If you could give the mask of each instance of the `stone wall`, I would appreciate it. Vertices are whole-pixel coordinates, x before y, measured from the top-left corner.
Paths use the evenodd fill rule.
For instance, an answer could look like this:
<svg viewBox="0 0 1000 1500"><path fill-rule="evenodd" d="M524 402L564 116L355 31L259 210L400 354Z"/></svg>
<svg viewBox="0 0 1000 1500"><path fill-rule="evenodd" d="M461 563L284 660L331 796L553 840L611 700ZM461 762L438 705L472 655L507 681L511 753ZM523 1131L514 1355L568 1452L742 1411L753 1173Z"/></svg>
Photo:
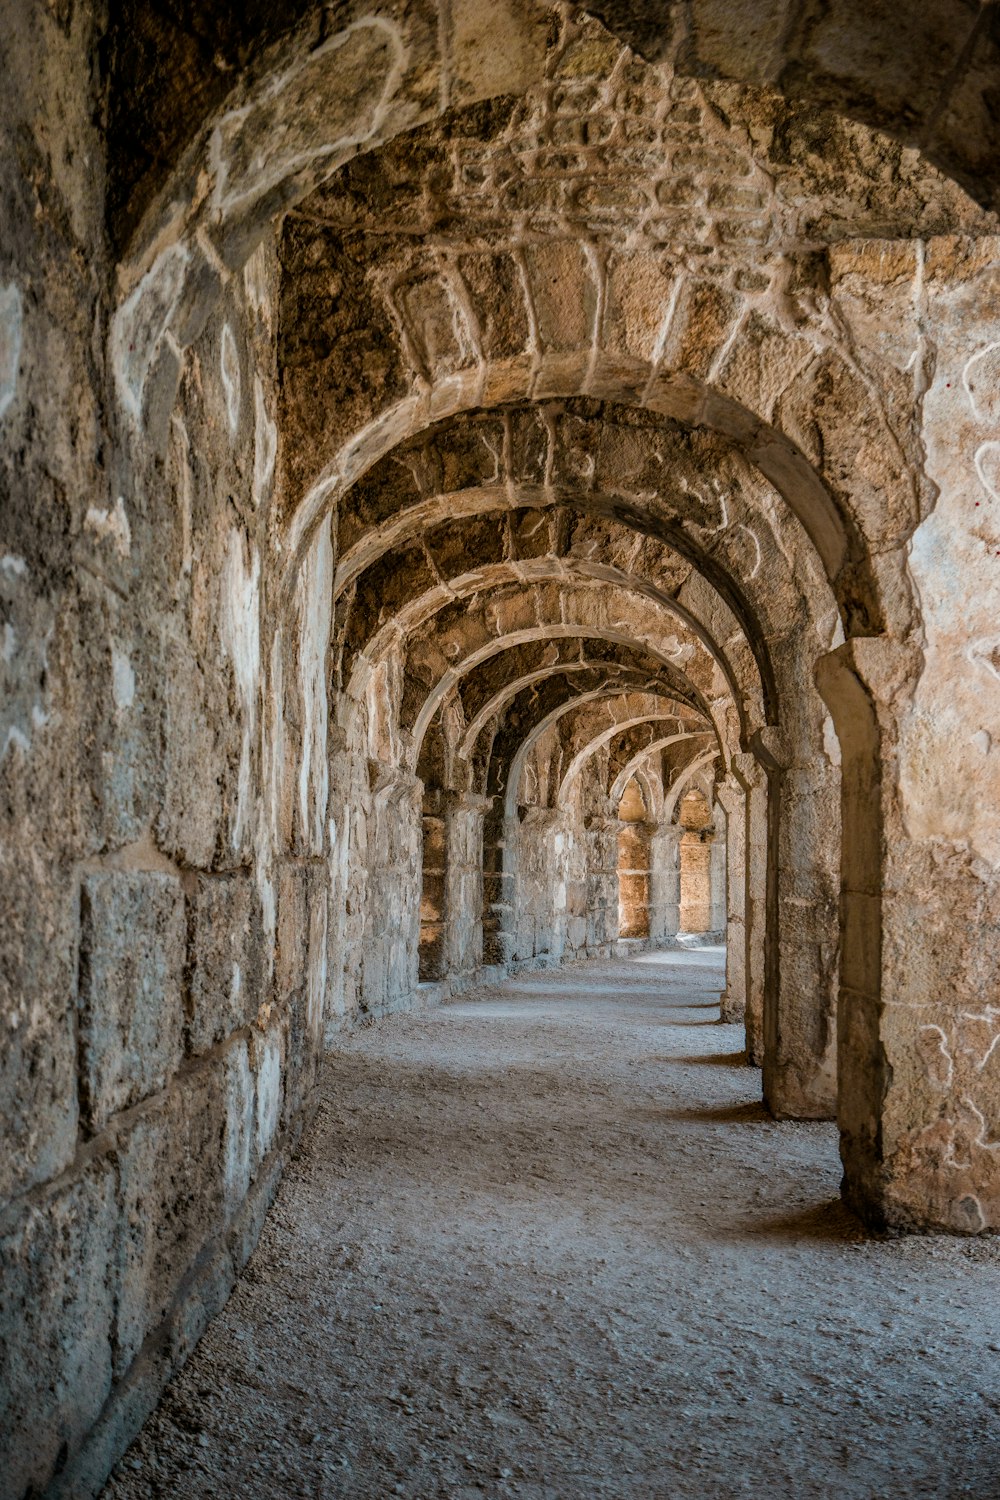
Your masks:
<svg viewBox="0 0 1000 1500"><path fill-rule="evenodd" d="M113 284L102 219L103 142L91 122L101 115L92 11L28 7L4 26L4 75L18 80L1 128L6 234L0 277L3 691L0 774L3 786L2 1109L7 1147L0 1213L1 1469L5 1493L91 1494L225 1298L253 1246L288 1152L302 1128L319 1052L328 960L326 851L282 805L274 745L265 753L262 572L276 456L276 255L272 236L206 309L189 306L185 358L166 347L151 364L139 413L118 402L148 323L125 350L108 336ZM303 714L289 714L289 760L301 755ZM296 673L297 641L284 668Z"/></svg>

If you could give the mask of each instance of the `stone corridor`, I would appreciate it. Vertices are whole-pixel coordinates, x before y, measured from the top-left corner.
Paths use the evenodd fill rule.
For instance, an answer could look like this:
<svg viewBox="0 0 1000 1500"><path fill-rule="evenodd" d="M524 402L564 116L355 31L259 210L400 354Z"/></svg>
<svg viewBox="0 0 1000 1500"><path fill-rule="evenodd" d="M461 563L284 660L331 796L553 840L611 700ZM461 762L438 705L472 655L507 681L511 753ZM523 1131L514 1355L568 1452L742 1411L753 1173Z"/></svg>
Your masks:
<svg viewBox="0 0 1000 1500"><path fill-rule="evenodd" d="M124 1497L505 1494L855 1500L924 1495L1000 1500L995 1371L1000 1167L1000 0L0 0L0 1336L0 1500Z"/></svg>
<svg viewBox="0 0 1000 1500"><path fill-rule="evenodd" d="M1000 1244L995 1240L869 1238L840 1204L836 1126L771 1120L760 1105L758 1077L743 1064L741 1029L717 1024L722 950L703 949L535 972L421 1014L389 1017L343 1037L322 1067L317 1116L284 1180L259 1244L232 1297L109 1482L103 1500L325 1498L522 1496L527 1500L723 1500L770 1495L786 1500L991 1500L1000 1493Z"/></svg>

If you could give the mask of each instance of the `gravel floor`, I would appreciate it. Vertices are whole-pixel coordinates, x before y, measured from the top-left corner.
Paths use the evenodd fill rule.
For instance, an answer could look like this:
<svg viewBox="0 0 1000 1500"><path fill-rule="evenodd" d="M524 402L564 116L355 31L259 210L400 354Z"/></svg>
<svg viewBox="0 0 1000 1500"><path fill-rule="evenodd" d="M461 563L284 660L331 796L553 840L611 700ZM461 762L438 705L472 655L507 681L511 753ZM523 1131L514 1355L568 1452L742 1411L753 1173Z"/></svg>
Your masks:
<svg viewBox="0 0 1000 1500"><path fill-rule="evenodd" d="M828 1124L772 1123L758 1104L759 1075L741 1064L739 1030L718 1024L719 954L705 952L535 974L417 1017L394 1017L347 1037L324 1071L318 1120L285 1180L258 1249L232 1298L110 1481L104 1500L156 1497L528 1497L532 1500L732 1500L871 1500L1000 1495L1000 1241L936 1237L896 1240L867 1238L839 1204L836 1131Z"/></svg>

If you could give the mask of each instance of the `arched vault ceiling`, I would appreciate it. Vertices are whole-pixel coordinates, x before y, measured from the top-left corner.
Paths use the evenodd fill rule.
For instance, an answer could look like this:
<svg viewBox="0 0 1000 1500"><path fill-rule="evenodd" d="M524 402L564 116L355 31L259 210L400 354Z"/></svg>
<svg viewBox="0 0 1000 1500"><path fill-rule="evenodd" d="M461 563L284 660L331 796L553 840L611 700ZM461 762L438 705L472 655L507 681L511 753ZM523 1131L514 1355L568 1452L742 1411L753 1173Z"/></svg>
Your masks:
<svg viewBox="0 0 1000 1500"><path fill-rule="evenodd" d="M611 589L631 606L630 619L645 600L650 606L651 624L667 616L676 630L674 661L690 676L693 685L710 698L718 696L721 688L730 694L743 722L749 717L752 725L744 737L763 722L757 681L746 675L748 651L740 655L741 681L728 653L691 614L653 583L600 564L542 556L514 565L499 562L438 583L402 606L365 640L350 633L351 615L348 619L343 671L349 682L360 653L364 652L366 663L377 661L395 647L414 657L413 640L436 631L440 623L448 630L459 600L480 601L485 595L485 608L496 615L521 590L534 590L541 609L546 607L539 585L553 585L570 590L580 588L604 598ZM614 607L599 603L593 620L612 619ZM567 592L559 592L560 606L572 596Z"/></svg>
<svg viewBox="0 0 1000 1500"><path fill-rule="evenodd" d="M655 672L644 671L637 661L634 666L627 662L601 662L583 651L583 642L579 660L563 661L534 669L512 679L488 698L477 715L470 720L457 749L458 758L477 765L489 747L501 724L521 717L530 705L541 702L548 695L570 698L606 681L655 682Z"/></svg>
<svg viewBox="0 0 1000 1500"><path fill-rule="evenodd" d="M644 673L627 666L575 673L553 673L541 682L524 686L506 703L501 717L492 721L479 736L474 758L464 764L459 757L451 761L455 782L492 795L501 792L507 784L510 765L515 756L549 725L606 701L640 701L652 705L681 724L685 732L705 732L716 742L715 729L690 703L676 696L676 685L667 678ZM432 758L424 754L417 773L423 776ZM425 752L434 736L431 731L425 738ZM439 763L447 768L448 759L445 755Z"/></svg>
<svg viewBox="0 0 1000 1500"><path fill-rule="evenodd" d="M448 244L516 226L525 236L558 230L580 240L597 236L619 246L642 237L687 256L709 247L731 258L830 243L848 237L890 238L971 230L991 220L959 187L918 155L875 130L827 111L806 108L769 89L687 77L642 61L593 20L568 27L547 58L546 76L519 98L507 96L460 110L348 163L292 212L332 228L389 239L417 235Z"/></svg>
<svg viewBox="0 0 1000 1500"><path fill-rule="evenodd" d="M251 0L235 8L175 0L167 7L111 0L104 53L108 79L108 217L113 241L119 249L133 238L158 201L177 200L181 183L202 173L211 197L233 197L232 179L246 178L245 163L267 164L257 194L264 211L293 202L337 167L349 148L430 118L463 99L584 82L613 65L619 43L565 23L568 12L533 4L483 6L479 0L451 0L447 6L379 6L380 20L397 41L363 30L369 6L357 0L332 7L317 0ZM999 154L992 101L1000 73L996 3L972 6L957 0L878 0L848 7L789 0L738 8L706 0L649 5L642 0L600 0L592 6L613 36L660 64L668 79L677 73L673 99L683 103L684 75L694 74L721 117L726 118L726 86L708 80L724 78L782 90L781 110L807 132L823 105L882 129L925 154L987 204L996 199ZM612 73L625 117L649 70L638 59ZM919 162L911 176L933 180L933 171ZM593 149L607 141L605 132L594 131ZM852 125L842 132L857 153ZM555 145L576 145L572 131Z"/></svg>
<svg viewBox="0 0 1000 1500"><path fill-rule="evenodd" d="M468 599L449 598L434 618L434 631L386 641L382 657L394 646L401 651L400 725L419 740L434 714L468 671L496 659L494 681L499 688L509 679L503 654L508 648L536 640L553 641L563 638L598 638L640 648L659 660L682 694L718 723L723 736L739 742L739 722L724 674L700 640L661 604L604 582L561 582L521 584L469 594ZM351 698L361 700L378 663L359 659L350 684ZM722 728L730 714L732 723Z"/></svg>
<svg viewBox="0 0 1000 1500"><path fill-rule="evenodd" d="M610 690L589 698L561 703L535 721L525 734L508 735L492 752L487 789L495 795L504 792L509 814L518 800L531 800L525 793L525 777L536 778L543 766L551 805L557 805L568 774L607 746L612 740L644 723L656 724L658 735L677 745L694 738L705 748L709 744L718 749L717 738L704 720L690 714L684 707L657 693Z"/></svg>
<svg viewBox="0 0 1000 1500"><path fill-rule="evenodd" d="M441 392L444 422L436 432L450 450L437 492L428 488L433 471L407 478L396 458L419 463L418 436L431 415L424 398L410 400L349 442L306 497L294 517L287 546L286 578L292 579L296 558L318 520L357 488L343 515L345 549L378 545L382 538L363 543L364 522L351 516L355 506L381 516L387 538L407 524L397 515L404 503L423 504L459 487L459 471L467 488L515 486L542 506L560 504L602 513L664 539L699 567L737 613L746 606L739 589L748 562L727 556L753 524L735 516L742 495L754 517L763 517L796 562L802 587L819 597L823 572L846 621L866 628L881 618L883 585L877 573L894 538L909 536L923 511L922 470L885 421L885 403L842 369L811 369L788 409L802 412L816 452L837 457L837 497L795 443L701 383L624 357L610 361L577 349L544 368L567 397L539 402L542 392L530 366L513 361L504 366L507 398L535 390L536 401L491 412L482 409L484 371L477 366L450 379ZM576 399L575 392L604 385L607 399ZM453 434L464 423L465 439ZM693 423L676 419L689 412ZM918 446L915 432L905 442Z"/></svg>
<svg viewBox="0 0 1000 1500"><path fill-rule="evenodd" d="M636 380L635 405L651 405L651 383L669 376L673 401L697 424L722 429L774 480L811 535L843 605L861 629L879 627L878 591L863 577L867 550L905 539L931 500L913 417L919 384L911 348L858 349L837 312L836 296L866 252L858 236L876 237L883 262L886 239L990 225L959 191L914 156L856 124L807 121L774 97L725 85L674 80L628 56L592 23L564 37L549 55L549 76L523 98L478 106L351 163L300 206L285 224L280 356L284 374L285 490L294 552L324 493L337 491L362 454L421 419L445 402L470 407L462 389L470 380L497 401L525 393L619 390ZM892 278L919 281L919 250L896 246Z"/></svg>
<svg viewBox="0 0 1000 1500"><path fill-rule="evenodd" d="M589 642L602 640L628 648L635 644L626 634L597 626L585 627L556 626L516 632L504 640L479 650L464 663L449 671L424 697L411 729L415 760L428 728L451 695L464 670L499 657L505 649L532 641L550 642L571 636ZM709 708L684 674L661 657L657 663L657 681L662 691L668 691L672 698L712 725L732 749L739 744L734 725L728 725L719 705ZM506 680L502 664L498 668L498 681Z"/></svg>
<svg viewBox="0 0 1000 1500"><path fill-rule="evenodd" d="M617 648L622 660L594 661L582 652L586 645L594 648L595 642L579 642L582 660L560 661L513 678L502 691L486 702L486 711L470 722L451 762L462 778L462 765L474 786L485 790L496 777L495 763L507 761L535 726L554 710L602 695L643 692L672 698L677 713L711 731L711 723L696 712L689 699L679 698L676 677L660 671L656 662L652 671L640 653ZM439 723L445 724L448 706L444 702ZM511 670L513 663L507 662L504 669Z"/></svg>
<svg viewBox="0 0 1000 1500"><path fill-rule="evenodd" d="M649 751L655 743L659 743L663 751L681 749L686 753L702 753L708 746L716 750L711 732L686 730L681 734L669 733L670 715L643 710L594 733L575 753L562 773L556 798L557 804L564 804L575 781L603 750L607 753L600 771L602 793L607 797L618 773L641 750Z"/></svg>
<svg viewBox="0 0 1000 1500"><path fill-rule="evenodd" d="M669 419L603 402L570 400L465 414L401 444L346 491L337 517L341 556L336 585L341 589L366 567L376 567L384 550L420 538L419 566L429 576L449 567L449 526L466 519L472 559L527 558L544 551L598 558L629 571L670 570L668 587L678 588L695 567L720 597L754 648L804 627L811 616L821 641L828 646L836 623L836 606L805 530L767 482L727 443L709 433L688 431ZM387 567L374 576L388 603L409 581ZM721 634L731 633L720 618Z"/></svg>
<svg viewBox="0 0 1000 1500"><path fill-rule="evenodd" d="M641 747L618 769L609 791L609 804L616 807L630 780L648 766L653 766L658 773L657 778L663 790L659 811L661 816L669 794L682 787L694 772L710 765L717 755L715 748L706 751L694 738L686 744L683 756L678 753L681 748L670 743L669 737L657 736L650 743Z"/></svg>
<svg viewBox="0 0 1000 1500"><path fill-rule="evenodd" d="M565 637L551 640L542 639L511 647L504 651L502 682L498 688L498 674L492 658L463 675L452 690L452 695L460 705L464 736L471 736L476 720L497 717L513 697L522 690L530 691L547 676L562 673L575 674L587 665L602 671L629 670L655 677L661 670L661 661L640 645L625 645L594 638ZM471 742L466 751L471 754Z"/></svg>

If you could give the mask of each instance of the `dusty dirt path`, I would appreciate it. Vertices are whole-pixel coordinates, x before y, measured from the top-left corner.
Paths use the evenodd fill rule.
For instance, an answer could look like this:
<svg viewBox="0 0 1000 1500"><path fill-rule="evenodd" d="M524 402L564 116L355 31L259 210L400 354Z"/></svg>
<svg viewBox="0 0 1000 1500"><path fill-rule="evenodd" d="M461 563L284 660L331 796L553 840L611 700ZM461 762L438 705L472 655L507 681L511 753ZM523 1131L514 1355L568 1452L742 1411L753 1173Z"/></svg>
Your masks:
<svg viewBox="0 0 1000 1500"><path fill-rule="evenodd" d="M721 972L704 953L679 963L594 964L533 976L421 1016L392 1018L347 1038L326 1067L318 1120L284 1184L257 1251L235 1293L104 1492L106 1500L152 1497L513 1497L552 1500L733 1500L909 1500L914 1497L1000 1496L1000 1242L940 1239L867 1239L836 1201L839 1167L833 1126L772 1123L756 1101L760 1076L740 1064L738 1030L716 1023Z"/></svg>

